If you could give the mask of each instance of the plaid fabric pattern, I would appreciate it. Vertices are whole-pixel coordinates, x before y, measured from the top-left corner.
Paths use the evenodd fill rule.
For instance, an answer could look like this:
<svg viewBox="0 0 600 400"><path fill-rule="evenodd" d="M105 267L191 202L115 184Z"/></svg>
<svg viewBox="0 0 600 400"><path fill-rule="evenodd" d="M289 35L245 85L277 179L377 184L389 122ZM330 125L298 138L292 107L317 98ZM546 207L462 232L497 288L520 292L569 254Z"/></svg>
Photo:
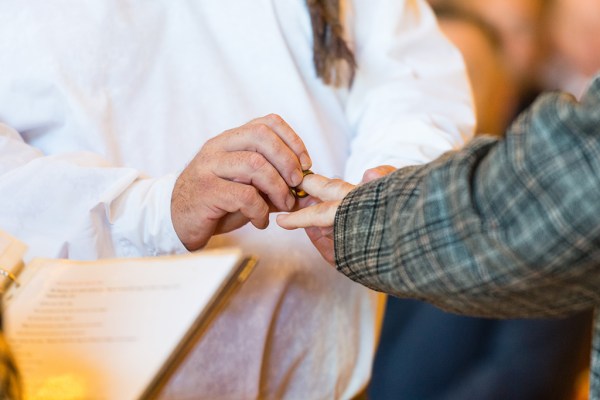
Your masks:
<svg viewBox="0 0 600 400"><path fill-rule="evenodd" d="M339 270L352 279L373 289L398 296L421 299L453 312L486 317L558 317L600 305L600 75L580 103L566 94L550 93L540 97L530 109L518 118L501 141L487 137L476 138L462 150L448 153L430 164L402 169L382 179L357 188L345 198L336 215L335 228L336 262ZM592 368L591 398L600 400L600 320L597 316L595 325Z"/></svg>

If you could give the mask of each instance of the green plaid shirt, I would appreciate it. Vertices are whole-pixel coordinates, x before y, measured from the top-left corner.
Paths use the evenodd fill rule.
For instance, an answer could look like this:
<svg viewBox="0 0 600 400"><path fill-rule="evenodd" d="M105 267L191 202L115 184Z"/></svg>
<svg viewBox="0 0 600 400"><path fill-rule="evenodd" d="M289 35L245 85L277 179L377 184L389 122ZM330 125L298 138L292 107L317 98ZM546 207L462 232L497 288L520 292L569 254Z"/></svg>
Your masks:
<svg viewBox="0 0 600 400"><path fill-rule="evenodd" d="M448 153L432 163L421 166L404 168L385 178L357 188L345 198L336 215L335 230L335 247L338 270L354 280L373 289L398 296L422 299L452 312L489 317L559 317L600 305L600 75L580 103L567 94L552 93L542 96L512 126L503 140L486 137L476 138L462 150ZM597 312L593 345L591 399L600 399L600 319Z"/></svg>

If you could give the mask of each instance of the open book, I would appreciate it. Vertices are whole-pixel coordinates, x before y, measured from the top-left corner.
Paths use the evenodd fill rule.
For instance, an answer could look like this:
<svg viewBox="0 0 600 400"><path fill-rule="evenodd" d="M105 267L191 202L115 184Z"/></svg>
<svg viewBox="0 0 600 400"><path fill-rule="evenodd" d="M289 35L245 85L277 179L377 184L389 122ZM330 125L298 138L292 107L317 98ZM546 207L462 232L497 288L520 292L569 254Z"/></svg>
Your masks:
<svg viewBox="0 0 600 400"><path fill-rule="evenodd" d="M251 272L256 259L244 257L238 249L200 252L188 255L131 259L116 259L83 262L60 259L35 259L24 266L21 260L25 251L25 244L0 231L0 281L4 280L3 311L4 334L11 348L22 377L26 400L41 399L152 399L164 385L232 292Z"/></svg>

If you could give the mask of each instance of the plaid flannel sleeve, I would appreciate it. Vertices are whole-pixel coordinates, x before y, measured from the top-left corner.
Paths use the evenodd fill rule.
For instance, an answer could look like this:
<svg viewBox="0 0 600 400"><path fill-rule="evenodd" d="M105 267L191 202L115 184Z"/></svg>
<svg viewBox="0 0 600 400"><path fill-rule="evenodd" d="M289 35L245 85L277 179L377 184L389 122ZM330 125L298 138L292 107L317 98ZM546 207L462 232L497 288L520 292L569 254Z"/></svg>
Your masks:
<svg viewBox="0 0 600 400"><path fill-rule="evenodd" d="M580 104L570 96L557 93L544 95L514 123L503 141L481 136L460 151L448 153L430 164L402 169L382 179L357 188L345 198L336 215L335 228L335 251L338 270L365 286L397 296L421 299L453 312L484 316L506 317L560 316L595 306L600 302L600 154L600 79L596 79Z"/></svg>

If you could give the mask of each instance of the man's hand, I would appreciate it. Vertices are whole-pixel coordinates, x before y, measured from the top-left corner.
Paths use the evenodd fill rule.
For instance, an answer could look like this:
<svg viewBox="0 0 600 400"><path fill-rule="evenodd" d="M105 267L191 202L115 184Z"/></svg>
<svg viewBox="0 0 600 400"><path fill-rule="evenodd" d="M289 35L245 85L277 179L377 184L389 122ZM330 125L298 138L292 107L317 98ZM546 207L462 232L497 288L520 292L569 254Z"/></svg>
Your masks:
<svg viewBox="0 0 600 400"><path fill-rule="evenodd" d="M283 229L293 229L304 228L311 241L326 261L333 265L335 264L333 229L336 212L342 200L355 186L338 179L329 179L322 176L313 174L305 177L300 187L311 196L300 201L300 206L304 208L289 214L282 214L277 216L277 222ZM395 167L384 165L367 170L363 176L362 184L384 176L395 171Z"/></svg>
<svg viewBox="0 0 600 400"><path fill-rule="evenodd" d="M206 143L177 179L172 195L171 208L172 221L177 235L188 250L196 250L204 246L212 235L232 231L250 222L260 230L268 226L270 211L289 211L296 203L288 188L298 186L303 178L302 170L311 168L311 162L304 143L282 118L276 115L270 115L252 121L240 127L226 131Z"/></svg>
<svg viewBox="0 0 600 400"><path fill-rule="evenodd" d="M282 214L277 216L277 224L286 229L306 228L306 232L313 244L321 254L325 260L334 266L333 228L335 215L338 207L342 200L355 186L338 179L329 179L317 174L313 174L305 176L300 188L310 195L306 198L301 200L300 204L303 208L289 214Z"/></svg>
<svg viewBox="0 0 600 400"><path fill-rule="evenodd" d="M390 173L394 172L397 168L390 165L380 165L382 166L375 167L367 170L363 175L362 179L361 184L369 182L373 180L378 179Z"/></svg>

